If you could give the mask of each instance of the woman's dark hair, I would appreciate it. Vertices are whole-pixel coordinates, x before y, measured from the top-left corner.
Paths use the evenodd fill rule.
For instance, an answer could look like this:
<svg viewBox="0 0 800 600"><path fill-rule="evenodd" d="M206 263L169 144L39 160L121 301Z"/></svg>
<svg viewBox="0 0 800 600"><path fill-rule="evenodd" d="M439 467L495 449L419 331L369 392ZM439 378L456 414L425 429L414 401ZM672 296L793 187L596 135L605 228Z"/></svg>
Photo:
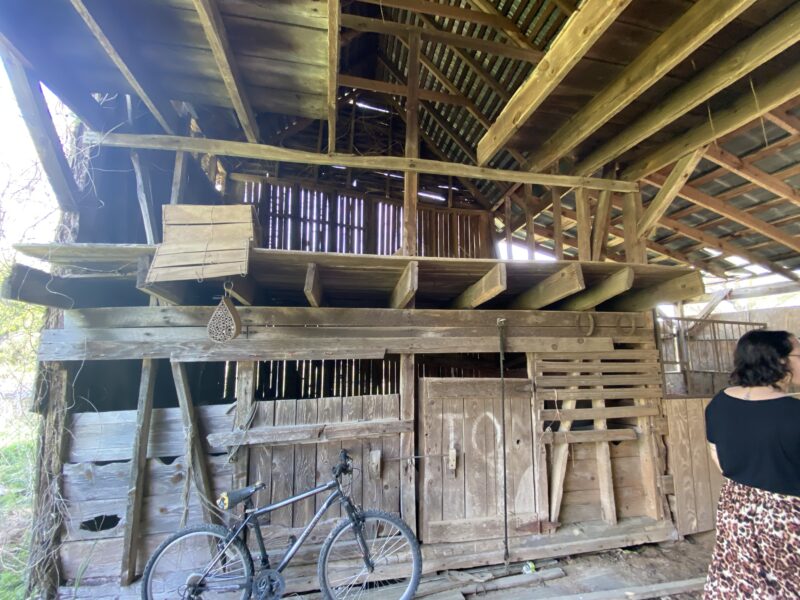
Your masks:
<svg viewBox="0 0 800 600"><path fill-rule="evenodd" d="M731 384L747 387L769 385L774 386L791 374L788 356L792 351L793 347L792 340L794 336L786 331L753 330L743 335L738 341L734 355L734 368L730 377Z"/></svg>

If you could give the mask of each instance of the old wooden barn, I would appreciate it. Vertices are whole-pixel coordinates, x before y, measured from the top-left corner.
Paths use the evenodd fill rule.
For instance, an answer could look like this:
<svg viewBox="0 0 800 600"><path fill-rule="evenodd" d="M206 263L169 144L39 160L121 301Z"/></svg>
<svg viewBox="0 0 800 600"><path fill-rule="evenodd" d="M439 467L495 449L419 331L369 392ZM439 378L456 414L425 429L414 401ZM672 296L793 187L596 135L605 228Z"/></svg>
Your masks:
<svg viewBox="0 0 800 600"><path fill-rule="evenodd" d="M800 279L800 60L800 3L792 0L6 0L0 5L2 59L64 216L58 241L17 248L37 266L15 265L3 297L50 307L39 350L41 365L34 410L42 414L30 585L47 597L137 597L136 582L152 549L183 524L217 517L208 502L223 490L264 480L258 501L278 500L327 479L340 448L350 448L360 468L351 485L358 502L401 514L421 539L425 571L501 563L506 523L512 560L552 557L658 541L712 528L719 476L706 455L702 413L706 389L692 397L691 352L699 373L724 372L723 355L746 325L657 320L653 308L702 296L705 278L733 278L749 267L781 275L792 290ZM264 530L271 551L279 555L317 507L312 499L276 512ZM43 86L75 113L74 135L63 148L51 119ZM316 589L316 549L312 545L288 573L289 590ZM330 514L311 542L318 545L339 514ZM668 398L666 381L686 395Z"/></svg>

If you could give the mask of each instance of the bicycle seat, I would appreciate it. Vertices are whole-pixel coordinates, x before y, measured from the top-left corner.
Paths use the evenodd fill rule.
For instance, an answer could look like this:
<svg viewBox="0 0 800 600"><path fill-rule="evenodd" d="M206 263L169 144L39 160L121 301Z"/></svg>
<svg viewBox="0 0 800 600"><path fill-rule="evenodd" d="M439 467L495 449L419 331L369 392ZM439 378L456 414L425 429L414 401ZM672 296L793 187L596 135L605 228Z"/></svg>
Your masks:
<svg viewBox="0 0 800 600"><path fill-rule="evenodd" d="M266 487L266 483L260 482L256 483L256 484L236 490L223 492L218 498L216 502L219 507L224 510L227 510L249 499L256 492Z"/></svg>

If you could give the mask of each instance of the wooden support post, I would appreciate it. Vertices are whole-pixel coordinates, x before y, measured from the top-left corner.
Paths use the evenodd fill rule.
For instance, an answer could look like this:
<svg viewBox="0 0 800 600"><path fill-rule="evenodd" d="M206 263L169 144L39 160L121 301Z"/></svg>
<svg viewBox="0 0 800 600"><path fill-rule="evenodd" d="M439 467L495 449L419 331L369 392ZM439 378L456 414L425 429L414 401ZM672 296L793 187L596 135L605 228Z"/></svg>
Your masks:
<svg viewBox="0 0 800 600"><path fill-rule="evenodd" d="M416 261L410 261L407 265L402 274L391 295L389 304L391 308L406 308L413 299L418 287L418 267L419 263Z"/></svg>
<svg viewBox="0 0 800 600"><path fill-rule="evenodd" d="M624 267L599 283L558 303L557 310L582 311L591 309L608 300L628 291L632 287L634 279L634 270L630 267Z"/></svg>
<svg viewBox="0 0 800 600"><path fill-rule="evenodd" d="M582 261L589 261L592 259L591 252L591 234L592 226L589 199L586 188L580 187L575 190L575 199L577 219L578 258Z"/></svg>
<svg viewBox="0 0 800 600"><path fill-rule="evenodd" d="M34 513L37 517L37 526L32 530L25 597L31 597L34 590L43 598L55 598L59 582L58 551L63 526L62 515L62 472L65 458L68 435L67 408L69 404L69 372L60 364L42 365L47 386L46 397L38 409L42 415L38 433L39 449L33 474L34 486Z"/></svg>
<svg viewBox="0 0 800 600"><path fill-rule="evenodd" d="M592 231L591 258L594 261L601 261L605 259L610 221L612 193L608 189L600 192L597 208L595 215Z"/></svg>
<svg viewBox="0 0 800 600"><path fill-rule="evenodd" d="M144 494L145 480L147 472L147 454L153 405L154 391L158 362L152 359L143 359L142 364L137 411L137 418L130 472L130 482L127 495L127 506L123 538L120 582L121 586L129 586L137 576L137 563L138 547L142 529L140 523Z"/></svg>
<svg viewBox="0 0 800 600"><path fill-rule="evenodd" d="M236 363L236 406L234 418L234 431L244 431L249 425L249 421L254 406L256 379L258 368L258 362L250 361L241 361ZM250 458L250 450L246 447L240 447L233 456L232 489L238 489L248 485L248 478Z"/></svg>
<svg viewBox="0 0 800 600"><path fill-rule="evenodd" d="M513 256L513 245L512 241L513 237L513 231L511 223L512 213L511 197L506 197L504 201L504 216L505 234L506 256L506 260L511 260Z"/></svg>
<svg viewBox="0 0 800 600"><path fill-rule="evenodd" d="M626 262L634 264L639 264L646 263L646 251L645 240L639 237L638 232L638 225L641 219L642 209L641 192L625 193L623 208L623 225L625 238L624 242L625 246Z"/></svg>
<svg viewBox="0 0 800 600"><path fill-rule="evenodd" d="M532 394L531 401L532 429L534 496L537 517L540 522L549 521L549 501L546 446L542 438L543 430L542 410L544 409L544 401L537 397L534 383L536 375L536 353L526 353L527 372L531 385Z"/></svg>
<svg viewBox="0 0 800 600"><path fill-rule="evenodd" d="M39 82L9 53L5 53L2 59L14 94L17 100L21 115L26 125L45 174L52 188L60 208L65 211L77 211L80 194L56 131Z"/></svg>
<svg viewBox="0 0 800 600"><path fill-rule="evenodd" d="M420 39L418 35L410 35L409 40L408 70L407 87L405 157L409 159L419 158L419 109L418 102ZM403 240L402 249L405 256L415 256L417 252L417 210L419 177L416 172L405 172L404 177L404 209Z"/></svg>
<svg viewBox="0 0 800 600"><path fill-rule="evenodd" d="M550 276L516 298L509 308L516 309L537 310L554 303L573 294L580 292L586 288L581 267L578 263L569 265Z"/></svg>
<svg viewBox="0 0 800 600"><path fill-rule="evenodd" d="M199 424L192 399L185 365L180 362L171 361L171 367L187 443L191 445L191 467L196 490L200 498L200 502L205 521L219 524L220 520L217 514L212 508L214 504L214 494L212 481L210 477L204 453Z"/></svg>
<svg viewBox="0 0 800 600"><path fill-rule="evenodd" d="M554 523L558 522L564 490L564 483L569 453L569 443L565 440L553 445L551 451L552 460L551 461L552 467L549 492L550 492L549 506L550 512L550 521ZM569 432L572 426L572 420L561 419L559 423L558 434ZM573 399L567 399L562 401L561 407L556 406L556 409L567 410L576 409L577 401ZM572 373L577 382L580 375L580 371Z"/></svg>
<svg viewBox="0 0 800 600"><path fill-rule="evenodd" d="M311 307L321 307L323 304L323 292L320 280L318 265L315 263L309 263L307 269L304 288L304 294Z"/></svg>
<svg viewBox="0 0 800 600"><path fill-rule="evenodd" d="M152 196L152 188L149 167L143 163L140 153L135 150L131 150L131 160L135 174L137 195L143 222L146 240L148 244L153 245L159 243L160 239L158 223L155 213L155 207Z"/></svg>
<svg viewBox="0 0 800 600"><path fill-rule="evenodd" d="M506 265L503 263L498 263L477 282L461 293L451 305L452 309L472 309L486 302L506 290Z"/></svg>
<svg viewBox="0 0 800 600"><path fill-rule="evenodd" d="M341 11L340 0L328 0L327 4L328 16L328 32L327 99L328 133L328 154L336 152L336 121L338 102L338 82L340 39L340 25Z"/></svg>
<svg viewBox="0 0 800 600"><path fill-rule="evenodd" d="M563 228L562 215L562 208L560 192L557 188L551 188L552 200L553 226L553 235L554 253L556 260L564 260Z"/></svg>
<svg viewBox="0 0 800 600"><path fill-rule="evenodd" d="M401 516L415 534L417 530L416 487L416 462L412 457L416 455L414 431L400 433L400 456L405 458L401 461L400 486L400 506ZM413 421L416 415L415 388L416 379L415 366L415 356L411 354L401 354L400 359L400 421Z"/></svg>
<svg viewBox="0 0 800 600"><path fill-rule="evenodd" d="M601 512L601 517L607 524L612 525L617 524L617 519L612 466L609 442L598 441L595 445L595 452L598 482L600 492ZM606 418L594 419L594 429L598 431L604 431L608 430ZM592 409L604 409L606 405L605 398L592 399ZM602 385L597 387L602 390ZM594 363L599 364L599 360Z"/></svg>
<svg viewBox="0 0 800 600"><path fill-rule="evenodd" d="M525 204L526 232L526 245L528 252L528 260L535 260L535 249L536 245L535 238L535 226L534 221L535 215L532 209L533 201L532 184L524 184L523 188L524 192Z"/></svg>

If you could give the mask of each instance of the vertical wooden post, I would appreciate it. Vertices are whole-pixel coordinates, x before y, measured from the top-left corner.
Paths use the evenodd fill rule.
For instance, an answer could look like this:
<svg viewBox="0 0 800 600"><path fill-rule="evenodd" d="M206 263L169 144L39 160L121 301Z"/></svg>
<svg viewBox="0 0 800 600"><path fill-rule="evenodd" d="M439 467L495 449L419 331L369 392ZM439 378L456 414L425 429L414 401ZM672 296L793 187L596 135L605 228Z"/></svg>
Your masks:
<svg viewBox="0 0 800 600"><path fill-rule="evenodd" d="M217 514L212 508L214 500L213 487L206 463L201 434L192 399L185 364L178 362L171 362L171 367L187 443L191 445L191 465L195 486L200 498L200 502L205 520L212 523L218 523L219 519Z"/></svg>
<svg viewBox="0 0 800 600"><path fill-rule="evenodd" d="M563 231L561 194L557 188L551 188L552 199L553 227L554 253L556 260L564 260L563 241Z"/></svg>
<svg viewBox="0 0 800 600"><path fill-rule="evenodd" d="M328 154L336 152L336 123L338 99L338 78L340 43L340 17L341 11L340 0L328 0L327 4L328 14L328 34L327 39L328 59L327 96L328 130Z"/></svg>
<svg viewBox="0 0 800 600"><path fill-rule="evenodd" d="M250 361L238 361L236 365L236 406L234 418L234 430L244 430L248 425L248 421L254 406L256 375L258 368L258 362ZM239 448L233 457L232 489L238 489L248 484L248 477L250 457L249 449L245 446Z"/></svg>
<svg viewBox="0 0 800 600"><path fill-rule="evenodd" d="M575 189L575 197L577 220L578 258L582 261L591 261L591 218L589 200L586 188L580 187Z"/></svg>
<svg viewBox="0 0 800 600"><path fill-rule="evenodd" d="M416 534L417 528L416 489L416 476L415 459L410 457L415 456L415 432L400 433L400 456L404 457L401 463L400 500L401 516ZM400 359L400 420L415 420L415 356L411 354L401 354Z"/></svg>
<svg viewBox="0 0 800 600"><path fill-rule="evenodd" d="M541 413L544 407L544 401L537 397L534 384L536 372L536 353L526 353L527 371L531 386L532 393L531 397L532 433L534 480L534 498L537 516L539 522L545 522L549 520L549 499L546 448L542 440L543 428Z"/></svg>
<svg viewBox="0 0 800 600"><path fill-rule="evenodd" d="M513 233L511 226L512 211L511 208L511 199L506 196L504 203L505 238L506 250L506 259L512 259L513 249L512 241Z"/></svg>
<svg viewBox="0 0 800 600"><path fill-rule="evenodd" d="M411 34L409 38L408 71L406 113L406 129L405 152L406 158L417 158L419 154L419 125L418 121L419 113L418 101L420 38L418 34ZM417 253L417 210L419 178L417 173L406 172L404 176L404 214L402 251L405 255L414 257Z"/></svg>
<svg viewBox="0 0 800 600"><path fill-rule="evenodd" d="M525 184L524 187L525 205L526 225L526 244L528 251L528 260L535 260L535 232L534 215L532 211L533 196L531 184Z"/></svg>
<svg viewBox="0 0 800 600"><path fill-rule="evenodd" d="M140 521L144 494L145 478L147 470L147 453L149 440L154 394L154 389L158 364L155 359L142 359L142 365L137 410L137 418L130 472L130 483L128 488L126 517L123 538L120 584L124 586L130 585L136 577L138 548L141 530Z"/></svg>
<svg viewBox="0 0 800 600"><path fill-rule="evenodd" d="M625 240L625 244L626 262L638 264L646 262L646 242L638 236L637 229L643 211L642 206L641 192L629 192L624 195L623 206L623 225Z"/></svg>
<svg viewBox="0 0 800 600"><path fill-rule="evenodd" d="M68 424L67 415L69 380L68 372L59 362L40 366L44 370L43 377L47 385L46 398L40 407L42 415L38 435L39 448L34 474L34 500L33 504L38 526L32 530L25 597L32 597L31 592L37 590L43 598L55 598L59 581L57 558L63 524L58 502L62 495L62 473L66 450Z"/></svg>
<svg viewBox="0 0 800 600"><path fill-rule="evenodd" d="M187 163L190 159L190 155L186 152L178 151L175 155L175 159L171 189L170 200L170 204L178 204L184 201L185 192L187 181ZM189 124L187 119L181 124L180 131L181 135L187 135L189 131Z"/></svg>

